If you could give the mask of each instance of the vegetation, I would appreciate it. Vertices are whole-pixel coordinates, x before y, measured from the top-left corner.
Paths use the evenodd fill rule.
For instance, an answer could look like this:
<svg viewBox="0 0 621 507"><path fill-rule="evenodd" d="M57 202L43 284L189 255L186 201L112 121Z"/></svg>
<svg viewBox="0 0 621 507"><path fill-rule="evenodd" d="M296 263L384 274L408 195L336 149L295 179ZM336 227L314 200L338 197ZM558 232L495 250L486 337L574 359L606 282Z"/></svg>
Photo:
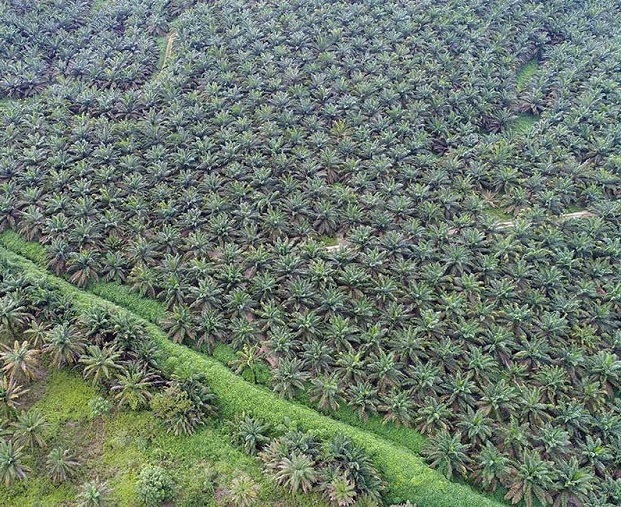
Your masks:
<svg viewBox="0 0 621 507"><path fill-rule="evenodd" d="M269 425L277 431L286 420L297 429L310 432L317 438L328 440L341 435L351 438L354 443L371 455L388 484L387 501L399 502L403 499L419 500L432 507L442 507L468 504L474 502L484 507L497 506L496 502L481 497L462 485L452 484L426 467L419 457L402 447L389 443L369 433L332 420L299 405L279 399L272 393L239 378L219 362L170 341L159 328L132 315L134 322L143 325L154 348L146 347L151 358L164 374L178 379L207 378L211 391L217 395L216 404L219 416L226 421L233 421L246 410L251 417L256 417L259 425ZM43 280L53 290L63 295L63 299L73 301L80 309L97 314L113 314L121 318L130 316L126 311L97 297L80 290L55 277L44 277L41 270L25 259L0 248L0 259L7 259L13 268L26 273L35 280ZM172 431L167 425L163 433Z"/></svg>
<svg viewBox="0 0 621 507"><path fill-rule="evenodd" d="M118 410L147 411L162 421L172 438L189 438L213 419L244 422L231 436L250 453L259 455L276 483L289 492L314 492L333 504L409 500L423 507L496 504L495 497L526 505L607 506L621 503L621 331L620 162L621 120L621 21L616 0L482 1L267 1L119 0L113 2L0 0L0 228L3 244L71 283L131 310L123 312L61 282L18 276L6 266L0 299L2 433L0 441L2 480L20 487L36 450L55 479L72 473L73 453L61 442L53 455L43 452L49 421L23 403L49 368L74 368L100 393L91 404L92 413L103 418ZM386 486L369 488L333 463L323 448L340 435L370 455ZM241 476L223 486L238 505L250 504L259 496L256 477ZM79 491L82 504L97 504L112 496L107 479L92 476ZM322 442L319 447L299 448L296 431ZM494 496L478 496L459 481L467 481ZM271 435L287 416L296 426Z"/></svg>

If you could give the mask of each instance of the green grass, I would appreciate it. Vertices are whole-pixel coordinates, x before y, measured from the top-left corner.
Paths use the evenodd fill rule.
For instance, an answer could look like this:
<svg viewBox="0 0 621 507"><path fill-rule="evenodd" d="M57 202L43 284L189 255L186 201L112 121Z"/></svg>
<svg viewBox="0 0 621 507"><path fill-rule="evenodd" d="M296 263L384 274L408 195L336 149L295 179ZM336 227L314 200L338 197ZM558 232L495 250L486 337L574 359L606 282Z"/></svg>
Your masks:
<svg viewBox="0 0 621 507"><path fill-rule="evenodd" d="M214 359L180 345L172 343L157 326L133 314L146 328L157 347L160 363L165 372L181 375L202 374L206 376L209 385L218 398L218 404L222 417L230 420L244 412L259 418L272 425L277 425L287 418L301 429L313 431L319 438L329 439L337 434L347 435L370 454L389 484L388 501L395 503L407 500L425 507L498 507L503 504L476 492L467 486L449 481L437 472L429 468L416 453L370 432L326 417L300 404L284 400L265 388L248 383ZM126 310L95 295L78 289L60 278L49 275L48 282L73 300L78 307L102 306L119 313L125 314ZM39 278L47 273L23 257L0 247L0 257L22 270L25 274Z"/></svg>
<svg viewBox="0 0 621 507"><path fill-rule="evenodd" d="M47 479L41 467L42 460L28 462L33 470L26 482L16 484L9 489L0 486L0 503L3 507L46 506L65 506L77 493L77 484L95 477L108 481L113 493L111 506L140 506L136 492L136 479L143 466L156 463L169 469L177 485L178 496L173 505L196 505L215 506L213 482L225 487L231 479L243 473L253 478L261 487L260 504L293 507L307 507L326 504L314 495L287 495L265 478L258 462L231 444L229 436L218 420L190 436L172 436L167 433L163 424L150 412L113 412L98 418L92 418L88 402L100 393L88 384L75 372L57 370L39 382L44 384L43 395L34 405L52 425L48 437L48 448L60 445L72 449L83 465L74 482L57 487Z"/></svg>
<svg viewBox="0 0 621 507"><path fill-rule="evenodd" d="M488 208L484 211L496 218L502 221L511 220L513 217L509 214L502 208L498 207L494 208Z"/></svg>
<svg viewBox="0 0 621 507"><path fill-rule="evenodd" d="M322 236L319 238L319 242L324 246L335 246L339 244L339 242L338 238L327 236Z"/></svg>
<svg viewBox="0 0 621 507"><path fill-rule="evenodd" d="M330 416L349 425L358 427L371 432L383 438L406 448L418 454L425 447L427 440L424 436L414 429L403 426L398 427L391 423L384 423L383 418L379 416L371 416L366 422L362 420L351 407L344 405L335 413L330 413Z"/></svg>
<svg viewBox="0 0 621 507"><path fill-rule="evenodd" d="M26 258L34 263L41 268L46 269L47 261L47 257L45 247L36 242L24 240L19 234L12 230L6 230L0 234L0 245Z"/></svg>
<svg viewBox="0 0 621 507"><path fill-rule="evenodd" d="M115 282L98 282L89 284L88 291L127 309L154 324L160 324L167 314L164 304L159 301L141 296L131 291L129 287Z"/></svg>
<svg viewBox="0 0 621 507"><path fill-rule="evenodd" d="M168 43L168 37L166 36L159 36L161 37L156 37L156 42L158 46L160 55L160 57L158 65L158 69L162 69L163 66L165 61L166 51Z"/></svg>
<svg viewBox="0 0 621 507"><path fill-rule="evenodd" d="M526 113L522 113L517 116L517 118L511 122L508 129L510 133L517 134L522 134L526 133L532 129L536 125L540 119L539 117L531 114Z"/></svg>
<svg viewBox="0 0 621 507"><path fill-rule="evenodd" d="M530 79L538 72L539 68L539 63L536 57L530 60L519 69L516 75L516 84L518 92L523 90Z"/></svg>
<svg viewBox="0 0 621 507"><path fill-rule="evenodd" d="M86 384L80 377L73 373L64 370L52 372L46 383L46 388L44 396L34 404L34 408L42 412L50 423L58 424L70 421L83 421L89 419L91 413L88 405L89 401L98 396L98 391L94 388Z"/></svg>
<svg viewBox="0 0 621 507"><path fill-rule="evenodd" d="M578 205L569 205L567 208L567 213L575 213L579 212L586 211L585 208L577 206Z"/></svg>

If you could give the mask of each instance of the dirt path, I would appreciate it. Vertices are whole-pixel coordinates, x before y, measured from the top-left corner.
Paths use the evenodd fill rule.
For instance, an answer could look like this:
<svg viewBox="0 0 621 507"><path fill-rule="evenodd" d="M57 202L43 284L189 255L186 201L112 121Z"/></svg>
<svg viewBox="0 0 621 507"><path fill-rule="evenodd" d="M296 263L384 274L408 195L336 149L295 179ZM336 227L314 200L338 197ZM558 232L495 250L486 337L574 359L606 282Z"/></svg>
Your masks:
<svg viewBox="0 0 621 507"><path fill-rule="evenodd" d="M590 218L596 216L593 212L587 211L578 211L580 212L575 212L563 214L558 217L559 220L568 220L586 218ZM324 247L326 251L331 252L345 247L350 243L340 234L337 238L337 244ZM512 228L514 226L515 220L509 220L497 222L496 226L499 230ZM454 228L450 228L448 232L449 235L454 235L458 233L460 229Z"/></svg>
<svg viewBox="0 0 621 507"><path fill-rule="evenodd" d="M168 60L171 58L172 54L174 41L178 32L174 31L167 36L167 43L163 61L162 64L162 68L164 68Z"/></svg>
<svg viewBox="0 0 621 507"><path fill-rule="evenodd" d="M595 216L595 214L589 211L581 211L575 212L559 215L559 220L567 220L585 218L590 218ZM511 228L514 226L515 220L510 220L497 223L497 229L503 229Z"/></svg>

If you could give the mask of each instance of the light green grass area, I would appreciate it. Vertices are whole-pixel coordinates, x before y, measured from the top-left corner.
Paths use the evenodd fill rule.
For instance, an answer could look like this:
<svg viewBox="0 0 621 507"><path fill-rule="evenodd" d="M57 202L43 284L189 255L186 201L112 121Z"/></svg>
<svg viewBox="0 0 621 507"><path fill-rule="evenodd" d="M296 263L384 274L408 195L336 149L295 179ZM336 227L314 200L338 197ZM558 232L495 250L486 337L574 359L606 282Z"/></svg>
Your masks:
<svg viewBox="0 0 621 507"><path fill-rule="evenodd" d="M0 504L4 507L44 506L49 507L70 505L77 493L77 484L95 477L107 481L112 491L111 506L141 506L136 493L136 479L143 466L156 463L170 470L177 486L176 506L216 506L215 495L217 487L225 489L233 478L243 473L253 478L261 488L259 504L293 507L325 506L324 502L316 495L287 495L264 477L259 462L232 445L225 429L216 424L204 428L190 436L174 436L167 433L162 423L150 412L113 412L96 418L92 416L88 402L100 394L96 389L86 384L77 372L53 371L46 380L39 381L45 384L43 395L34 405L51 424L46 447L62 446L71 449L82 465L74 481L57 487L45 477L42 459L28 461L33 471L27 480L8 489L0 486Z"/></svg>
<svg viewBox="0 0 621 507"><path fill-rule="evenodd" d="M97 282L89 285L87 290L107 300L111 301L127 309L145 319L155 324L159 324L166 317L167 313L165 306L159 301L144 297L131 291L130 288L121 284L112 282Z"/></svg>
<svg viewBox="0 0 621 507"><path fill-rule="evenodd" d="M414 429L403 426L398 427L393 424L385 424L381 416L370 416L367 421L362 421L351 407L344 405L335 413L330 413L330 416L338 420L357 427L370 431L383 438L406 448L416 453L420 453L426 444L427 440L424 436Z"/></svg>
<svg viewBox="0 0 621 507"><path fill-rule="evenodd" d="M166 51L168 43L168 36L161 36L156 38L156 40L159 51L160 57L158 65L158 69L161 69L163 66L165 61Z"/></svg>
<svg viewBox="0 0 621 507"><path fill-rule="evenodd" d="M574 213L586 211L585 208L575 205L569 205L567 208L567 213Z"/></svg>
<svg viewBox="0 0 621 507"><path fill-rule="evenodd" d="M156 346L159 362L166 373L182 376L193 375L205 375L212 390L218 397L218 404L222 418L230 420L244 412L275 426L287 419L303 430L313 431L318 438L328 439L338 434L347 435L370 454L389 484L388 501L396 503L408 500L423 507L498 507L504 504L476 492L468 486L449 481L436 471L429 468L416 453L370 432L324 416L298 403L283 400L267 389L247 382L214 359L170 341L159 327L133 314L131 315L144 325ZM95 295L78 289L60 278L48 275L48 282L74 301L81 308L101 306L122 314L128 311ZM0 258L14 265L28 275L39 278L47 273L23 257L0 247Z"/></svg>
<svg viewBox="0 0 621 507"><path fill-rule="evenodd" d="M6 230L0 234L0 244L9 250L18 254L34 263L41 268L46 269L47 261L46 251L44 246L36 242L24 240L19 234L12 230Z"/></svg>
<svg viewBox="0 0 621 507"><path fill-rule="evenodd" d="M539 68L539 63L537 59L533 58L520 68L516 75L516 84L518 92L523 90L530 79L538 72Z"/></svg>

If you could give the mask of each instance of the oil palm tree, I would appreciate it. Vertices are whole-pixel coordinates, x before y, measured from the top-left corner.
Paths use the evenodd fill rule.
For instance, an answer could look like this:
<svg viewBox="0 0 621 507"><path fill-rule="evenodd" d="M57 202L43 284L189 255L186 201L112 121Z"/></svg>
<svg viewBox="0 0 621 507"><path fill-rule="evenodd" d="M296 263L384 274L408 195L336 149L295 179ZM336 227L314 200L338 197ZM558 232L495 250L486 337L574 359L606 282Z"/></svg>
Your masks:
<svg viewBox="0 0 621 507"><path fill-rule="evenodd" d="M10 339L16 338L16 335L31 318L30 314L21 300L10 294L5 294L0 300L0 333L7 336Z"/></svg>
<svg viewBox="0 0 621 507"><path fill-rule="evenodd" d="M51 426L43 415L36 410L32 409L23 412L17 415L16 419L12 424L14 431L15 442L23 446L27 447L32 451L36 446L41 447L45 447L45 438Z"/></svg>
<svg viewBox="0 0 621 507"><path fill-rule="evenodd" d="M97 345L89 345L84 354L79 359L79 363L83 365L83 375L85 379L90 379L93 385L110 380L115 372L122 370L122 366L119 362L121 354L115 346L101 347Z"/></svg>
<svg viewBox="0 0 621 507"><path fill-rule="evenodd" d="M32 470L22 462L26 457L23 452L23 446L17 446L11 441L0 440L0 478L4 483L6 487L10 486L16 481L26 479L28 473Z"/></svg>
<svg viewBox="0 0 621 507"><path fill-rule="evenodd" d="M91 281L97 281L99 277L98 273L100 266L98 256L94 250L82 250L79 252L73 252L69 255L67 263L67 271L70 276L70 281L81 287L85 286Z"/></svg>
<svg viewBox="0 0 621 507"><path fill-rule="evenodd" d="M71 325L66 323L62 323L55 326L46 334L45 339L46 343L43 347L43 351L51 356L51 365L57 368L61 368L67 365L72 365L76 363L85 349L85 344L77 329Z"/></svg>
<svg viewBox="0 0 621 507"><path fill-rule="evenodd" d="M288 456L283 458L276 466L276 471L274 475L274 479L276 483L284 487L293 493L300 491L304 493L309 493L316 483L319 477L319 475L315 468L315 462L309 457L304 454L295 452Z"/></svg>
<svg viewBox="0 0 621 507"><path fill-rule="evenodd" d="M515 503L523 501L527 507L532 507L536 497L543 506L552 504L551 488L556 478L557 474L555 471L553 463L543 460L539 454L535 451L525 451L522 458L518 462L512 466L509 490L504 498Z"/></svg>
<svg viewBox="0 0 621 507"><path fill-rule="evenodd" d="M324 375L311 379L312 387L310 394L310 398L312 402L316 403L319 409L323 411L338 411L340 404L343 400L340 383L337 376L334 373L330 375Z"/></svg>
<svg viewBox="0 0 621 507"><path fill-rule="evenodd" d="M2 371L12 380L32 380L38 374L40 365L39 354L40 350L31 349L27 341L19 342L15 340L12 347L0 343L1 350L0 357L4 364Z"/></svg>
<svg viewBox="0 0 621 507"><path fill-rule="evenodd" d="M77 500L77 507L104 507L109 504L110 490L107 483L108 482L96 480L87 482L80 485Z"/></svg>
<svg viewBox="0 0 621 507"><path fill-rule="evenodd" d="M28 392L28 389L26 389L15 380L6 376L2 376L0 379L0 410L4 419L9 419L19 406L19 398Z"/></svg>
<svg viewBox="0 0 621 507"><path fill-rule="evenodd" d="M304 389L304 382L308 380L310 376L308 372L304 371L302 362L296 358L291 359L285 359L281 360L278 366L274 371L273 376L273 390L283 397L288 398L293 398L297 392Z"/></svg>
<svg viewBox="0 0 621 507"><path fill-rule="evenodd" d="M236 433L237 440L239 441L247 453L253 455L257 453L261 448L265 444L271 440L266 435L269 429L268 425L256 419L244 414Z"/></svg>
<svg viewBox="0 0 621 507"><path fill-rule="evenodd" d="M144 366L136 362L132 362L125 368L119 370L116 375L116 382L111 389L114 393L114 398L117 400L119 407L127 406L132 410L138 410L148 405L148 403L152 396L150 389L154 384L155 376L147 371Z"/></svg>
<svg viewBox="0 0 621 507"><path fill-rule="evenodd" d="M256 369L259 363L261 355L259 348L255 345L244 345L241 351L237 351L237 357L229 363L229 366L234 369L234 372L239 375L248 370L252 376L252 382L256 384Z"/></svg>
<svg viewBox="0 0 621 507"><path fill-rule="evenodd" d="M596 480L593 474L586 468L581 467L576 457L572 457L569 461L562 461L559 465L557 483L555 487L556 493L556 498L552 507L569 507L573 505L579 505L587 500L592 494L593 488Z"/></svg>
<svg viewBox="0 0 621 507"><path fill-rule="evenodd" d="M450 480L455 474L464 477L467 472L467 465L469 461L467 454L470 445L461 443L462 435L459 431L453 435L443 430L433 437L423 453L430 463L430 466L436 468Z"/></svg>
<svg viewBox="0 0 621 507"><path fill-rule="evenodd" d="M331 504L340 507L348 507L355 504L357 495L355 485L345 477L336 476L329 482L324 487L326 495Z"/></svg>
<svg viewBox="0 0 621 507"><path fill-rule="evenodd" d="M491 441L486 441L479 454L474 457L475 470L472 476L475 482L479 484L485 489L489 491L495 491L500 484L504 484L509 475L510 469L510 461L508 457L503 454L493 445Z"/></svg>
<svg viewBox="0 0 621 507"><path fill-rule="evenodd" d="M234 478L231 482L228 489L231 503L235 507L249 507L255 504L258 499L260 491L260 487L249 477L245 475L241 475Z"/></svg>
<svg viewBox="0 0 621 507"><path fill-rule="evenodd" d="M56 447L51 449L47 456L46 463L47 471L51 479L54 484L59 484L72 478L80 464L74 457L70 451L61 447Z"/></svg>

